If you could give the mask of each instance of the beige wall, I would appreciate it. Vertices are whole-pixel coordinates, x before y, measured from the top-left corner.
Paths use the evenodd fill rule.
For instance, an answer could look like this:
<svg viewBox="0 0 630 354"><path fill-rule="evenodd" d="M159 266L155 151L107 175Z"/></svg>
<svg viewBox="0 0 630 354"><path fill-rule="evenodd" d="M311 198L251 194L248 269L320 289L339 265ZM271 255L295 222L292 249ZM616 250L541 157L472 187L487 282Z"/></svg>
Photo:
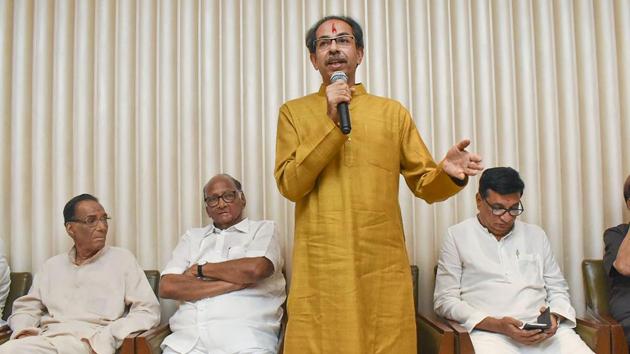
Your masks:
<svg viewBox="0 0 630 354"><path fill-rule="evenodd" d="M524 220L542 225L547 231L556 255L570 284L576 307L582 309L581 259L602 257L602 229L624 220L621 184L630 170L630 153L625 143L630 137L630 2L625 0L447 1L351 1L254 1L0 0L0 233L14 271L36 271L47 257L66 250L71 244L63 229L61 209L71 196L84 192L96 194L113 217L109 236L112 244L132 249L144 268L162 268L184 229L208 222L202 210L201 186L213 174L225 171L244 181L250 217L275 219L281 227L287 258L291 260L293 206L279 195L273 177L276 119L279 106L284 101L317 90L321 79L308 62L303 40L305 30L323 14L350 14L365 26L366 56L358 75L371 93L397 98L411 110L424 140L438 159L458 139L469 136L488 166L509 165L521 170L526 183ZM428 308L432 295L432 270L446 226L475 214L474 196L477 178L454 199L431 207L416 199L403 186L400 195L410 260L421 267L421 305Z"/></svg>

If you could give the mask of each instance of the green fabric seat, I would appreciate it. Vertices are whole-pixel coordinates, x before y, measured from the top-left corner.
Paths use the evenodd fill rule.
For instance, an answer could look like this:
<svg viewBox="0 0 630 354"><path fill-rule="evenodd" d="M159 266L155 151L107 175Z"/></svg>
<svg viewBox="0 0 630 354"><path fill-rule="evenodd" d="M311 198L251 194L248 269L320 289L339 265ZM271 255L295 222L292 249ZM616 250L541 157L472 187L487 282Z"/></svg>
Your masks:
<svg viewBox="0 0 630 354"><path fill-rule="evenodd" d="M628 354L628 348L623 329L619 323L610 316L608 300L609 301L610 288L607 275L603 265L603 260L599 259L587 259L582 262L582 272L584 284L586 309L588 314L609 327L611 353L618 354Z"/></svg>
<svg viewBox="0 0 630 354"><path fill-rule="evenodd" d="M10 277L11 281L9 293L5 303L5 305L2 316L2 319L6 321L11 314L12 310L13 302L18 298L27 294L31 286L33 278L30 272L11 272Z"/></svg>

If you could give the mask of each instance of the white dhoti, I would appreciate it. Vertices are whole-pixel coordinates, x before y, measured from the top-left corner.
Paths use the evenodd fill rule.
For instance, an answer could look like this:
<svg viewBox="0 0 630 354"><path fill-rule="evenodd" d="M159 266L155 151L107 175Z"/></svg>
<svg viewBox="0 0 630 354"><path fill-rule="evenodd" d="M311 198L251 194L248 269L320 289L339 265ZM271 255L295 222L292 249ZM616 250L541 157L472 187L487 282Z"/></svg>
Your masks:
<svg viewBox="0 0 630 354"><path fill-rule="evenodd" d="M50 337L36 335L38 336L31 336L10 340L0 346L0 354L15 354L19 353L40 354L90 354L90 350L87 344L83 342L78 338L70 335L65 335Z"/></svg>
<svg viewBox="0 0 630 354"><path fill-rule="evenodd" d="M260 348L251 348L239 350L235 352L219 349L216 339L213 339L209 331L201 330L203 331L199 331L199 337L193 347L188 352L180 352L173 349L167 345L162 344L162 354L275 354L275 352Z"/></svg>
<svg viewBox="0 0 630 354"><path fill-rule="evenodd" d="M573 329L568 327L559 327L555 335L535 345L527 345L521 344L504 335L490 332L475 330L471 333L471 340L476 353L479 354L575 354L593 354L593 351L587 346Z"/></svg>

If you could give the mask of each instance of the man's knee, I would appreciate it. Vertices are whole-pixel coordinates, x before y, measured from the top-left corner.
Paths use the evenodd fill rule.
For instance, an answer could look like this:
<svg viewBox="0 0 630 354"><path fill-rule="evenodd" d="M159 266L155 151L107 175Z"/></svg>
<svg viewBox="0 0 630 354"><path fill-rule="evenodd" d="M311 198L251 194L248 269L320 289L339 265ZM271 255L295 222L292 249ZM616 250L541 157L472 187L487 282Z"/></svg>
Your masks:
<svg viewBox="0 0 630 354"><path fill-rule="evenodd" d="M518 354L519 352L518 348L513 344L509 338L500 334L485 332L478 332L474 331L471 336L471 340L476 353L493 354Z"/></svg>
<svg viewBox="0 0 630 354"><path fill-rule="evenodd" d="M13 339L15 340L10 340L6 342L0 346L0 354L7 354L20 352L20 345L21 340L17 340Z"/></svg>
<svg viewBox="0 0 630 354"><path fill-rule="evenodd" d="M30 353L49 353L53 354L57 352L53 346L42 338L38 336L32 336L19 339L10 340L0 346L0 354Z"/></svg>
<svg viewBox="0 0 630 354"><path fill-rule="evenodd" d="M572 328L562 327L555 333L557 334L549 339L553 339L553 344L550 348L549 353L557 354L593 354L593 352L588 346Z"/></svg>
<svg viewBox="0 0 630 354"><path fill-rule="evenodd" d="M11 352L11 350L9 349L11 345L11 341L8 341L1 345L0 346L0 354L7 354Z"/></svg>

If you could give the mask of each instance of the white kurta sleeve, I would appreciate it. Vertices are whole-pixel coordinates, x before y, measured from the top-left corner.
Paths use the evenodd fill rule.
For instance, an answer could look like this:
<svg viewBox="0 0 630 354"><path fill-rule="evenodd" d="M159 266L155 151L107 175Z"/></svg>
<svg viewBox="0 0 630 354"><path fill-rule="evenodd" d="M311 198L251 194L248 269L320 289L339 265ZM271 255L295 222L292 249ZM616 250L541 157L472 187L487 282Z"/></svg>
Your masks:
<svg viewBox="0 0 630 354"><path fill-rule="evenodd" d="M562 316L570 323L571 327L576 327L576 313L570 302L568 285L556 261L546 234L543 243L543 276L547 293L546 301L549 305L551 311Z"/></svg>
<svg viewBox="0 0 630 354"><path fill-rule="evenodd" d="M468 332L472 331L476 325L489 315L471 306L466 302L461 300L461 288L462 264L458 250L453 236L449 231L442 244L438 265L434 295L434 309L437 315L459 322L466 328Z"/></svg>
<svg viewBox="0 0 630 354"><path fill-rule="evenodd" d="M133 332L149 329L159 324L160 318L160 305L146 277L144 272L130 253L129 255L132 259L129 260L128 270L125 275L125 305L129 307L129 312L124 316L112 322L95 333L89 340L91 347L99 354L113 354L116 349L120 347L124 338Z"/></svg>
<svg viewBox="0 0 630 354"><path fill-rule="evenodd" d="M37 334L41 333L39 327L42 316L45 310L45 307L42 300L40 284L42 283L42 278L47 276L45 272L43 271L35 275L33 282L28 294L19 298L14 301L12 314L8 320L10 326L13 332L11 336L11 340L26 332Z"/></svg>
<svg viewBox="0 0 630 354"><path fill-rule="evenodd" d="M182 274L190 267L191 261L191 248L190 231L187 231L183 236L173 251L171 258L162 272L161 275L170 274Z"/></svg>
<svg viewBox="0 0 630 354"><path fill-rule="evenodd" d="M279 241L278 228L276 223L272 221L265 221L259 229L255 233L252 240L249 244L245 256L248 257L264 257L270 260L274 267L274 271L281 271L283 266L283 260L282 253Z"/></svg>

